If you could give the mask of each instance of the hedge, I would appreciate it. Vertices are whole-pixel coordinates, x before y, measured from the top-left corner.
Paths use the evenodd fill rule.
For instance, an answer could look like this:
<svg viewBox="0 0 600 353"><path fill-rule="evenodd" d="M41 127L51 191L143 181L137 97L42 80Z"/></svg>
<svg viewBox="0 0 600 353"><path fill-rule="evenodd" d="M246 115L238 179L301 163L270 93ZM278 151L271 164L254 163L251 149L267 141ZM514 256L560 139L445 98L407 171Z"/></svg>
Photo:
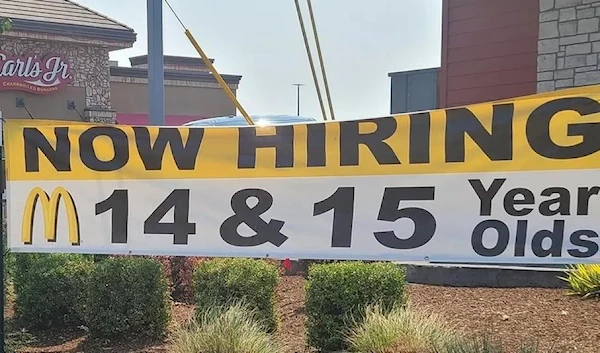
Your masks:
<svg viewBox="0 0 600 353"><path fill-rule="evenodd" d="M193 285L197 316L201 316L208 309L214 306L226 307L231 304L242 302L257 313L259 320L263 321L270 332L274 331L277 326L277 318L275 308L275 291L279 276L279 270L277 265L261 260L238 258L231 259L226 258L222 259L215 259L199 262L194 269L193 278Z"/></svg>
<svg viewBox="0 0 600 353"><path fill-rule="evenodd" d="M320 350L333 351L348 349L345 337L351 327L349 318L354 318L356 323L360 323L362 310L368 305L379 304L384 310L389 310L395 305L403 305L405 301L405 272L403 268L397 265L390 263L341 262L328 264L315 264L310 267L306 289L306 320L307 340L309 345Z"/></svg>
<svg viewBox="0 0 600 353"><path fill-rule="evenodd" d="M157 260L135 257L118 257L104 260L96 263L89 285L87 299L86 321L91 333L97 336L109 338L117 336L134 335L149 337L160 336L164 334L170 317L169 308L169 297L167 283L161 264Z"/></svg>
<svg viewBox="0 0 600 353"><path fill-rule="evenodd" d="M7 290L12 282L12 277L13 279L15 265L14 260L14 255L8 249L7 240L8 234L6 226L6 217L3 211L2 218L2 230L3 252L3 258L4 262L3 266L4 282L3 284L4 298L7 298L8 293Z"/></svg>
<svg viewBox="0 0 600 353"><path fill-rule="evenodd" d="M89 277L93 269L93 263L87 256L71 254L15 254L14 286L15 290L15 313L17 318L28 326L39 328L46 328L53 326L77 325L83 323L83 311L85 304L85 291Z"/></svg>

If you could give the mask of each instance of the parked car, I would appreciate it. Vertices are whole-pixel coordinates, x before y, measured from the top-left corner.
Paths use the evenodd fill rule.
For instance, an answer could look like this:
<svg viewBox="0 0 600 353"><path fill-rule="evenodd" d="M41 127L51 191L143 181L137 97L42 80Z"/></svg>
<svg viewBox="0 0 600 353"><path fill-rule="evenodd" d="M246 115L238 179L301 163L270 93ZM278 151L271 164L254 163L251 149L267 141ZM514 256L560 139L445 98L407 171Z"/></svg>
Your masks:
<svg viewBox="0 0 600 353"><path fill-rule="evenodd" d="M317 122L315 121L317 120L309 117L290 115L259 115L255 116L251 116L251 118L256 125L261 126L284 125L307 123ZM217 117L192 121L184 124L183 126L194 127L237 127L250 126L243 116L224 116L222 117Z"/></svg>

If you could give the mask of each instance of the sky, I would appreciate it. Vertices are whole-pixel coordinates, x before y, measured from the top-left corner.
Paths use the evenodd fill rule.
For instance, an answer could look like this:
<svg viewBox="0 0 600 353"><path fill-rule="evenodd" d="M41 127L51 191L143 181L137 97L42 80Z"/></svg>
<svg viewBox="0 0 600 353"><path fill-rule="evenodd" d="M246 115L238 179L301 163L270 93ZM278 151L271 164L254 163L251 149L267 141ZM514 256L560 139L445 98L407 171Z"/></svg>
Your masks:
<svg viewBox="0 0 600 353"><path fill-rule="evenodd" d="M336 119L341 120L384 116L390 114L390 72L439 67L441 59L441 0L311 0L315 17ZM238 91L238 100L250 115L273 114L296 114L297 99L295 83L306 84L301 89L300 114L321 120L322 115L296 11L294 0L169 0L174 9L208 56L215 59L214 66L220 74L242 75ZM137 32L137 40L133 48L111 52L111 60L118 60L120 66L129 66L129 57L147 54L146 0L75 0L79 3L127 25ZM166 5L163 5L164 55L200 57L184 34L183 29ZM300 0L307 31L326 109L327 103L306 1Z"/></svg>

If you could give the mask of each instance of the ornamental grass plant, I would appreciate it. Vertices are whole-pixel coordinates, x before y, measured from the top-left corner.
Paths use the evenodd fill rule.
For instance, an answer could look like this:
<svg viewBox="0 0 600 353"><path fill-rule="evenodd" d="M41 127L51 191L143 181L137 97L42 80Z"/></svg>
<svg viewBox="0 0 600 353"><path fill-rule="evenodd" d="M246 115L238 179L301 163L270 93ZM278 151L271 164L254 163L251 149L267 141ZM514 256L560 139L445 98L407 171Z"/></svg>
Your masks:
<svg viewBox="0 0 600 353"><path fill-rule="evenodd" d="M224 306L207 308L198 316L197 320L193 320L182 327L178 328L174 335L168 352L179 353L275 353L280 352L281 348L267 331L269 323L264 323L260 318L258 311L239 302Z"/></svg>
<svg viewBox="0 0 600 353"><path fill-rule="evenodd" d="M582 298L596 297L600 297L600 264L576 264L568 267L565 277L559 277L560 279L565 280L568 284L570 289L568 294L584 297Z"/></svg>

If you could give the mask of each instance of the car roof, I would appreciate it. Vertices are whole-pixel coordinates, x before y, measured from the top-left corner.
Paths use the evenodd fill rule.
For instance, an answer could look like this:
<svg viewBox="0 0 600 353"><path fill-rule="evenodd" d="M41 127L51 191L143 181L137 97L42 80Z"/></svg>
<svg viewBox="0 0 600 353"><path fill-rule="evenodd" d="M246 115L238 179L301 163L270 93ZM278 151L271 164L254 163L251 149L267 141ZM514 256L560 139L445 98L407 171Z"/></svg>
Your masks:
<svg viewBox="0 0 600 353"><path fill-rule="evenodd" d="M273 125L281 125L316 122L316 120L310 117L290 115L256 115L251 117L253 121L256 125L266 126ZM187 122L182 126L200 126L204 127L217 126L233 126L237 127L246 126L250 126L243 116L223 116L221 117L217 117Z"/></svg>

